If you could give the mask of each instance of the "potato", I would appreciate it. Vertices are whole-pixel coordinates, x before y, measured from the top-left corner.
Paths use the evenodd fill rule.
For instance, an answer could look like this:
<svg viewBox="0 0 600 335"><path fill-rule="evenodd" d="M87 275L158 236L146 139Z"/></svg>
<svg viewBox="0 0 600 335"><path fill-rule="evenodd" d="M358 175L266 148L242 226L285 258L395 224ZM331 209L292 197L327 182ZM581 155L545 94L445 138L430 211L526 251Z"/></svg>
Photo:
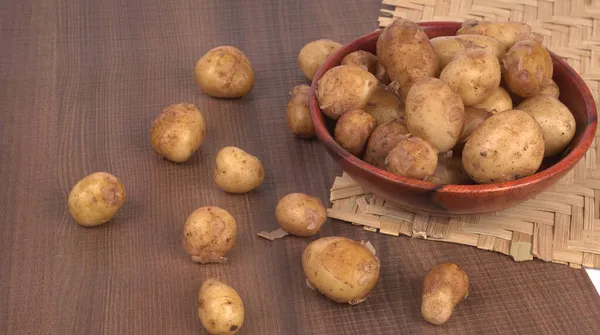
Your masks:
<svg viewBox="0 0 600 335"><path fill-rule="evenodd" d="M421 313L424 319L431 324L438 325L445 323L450 317L455 307L466 298L469 292L469 278L465 271L457 265L452 263L440 263L429 270L423 280L422 297Z"/></svg>
<svg viewBox="0 0 600 335"><path fill-rule="evenodd" d="M482 102L496 90L500 83L501 75L500 65L498 59L490 52L483 49L467 49L465 52L458 55L443 69L440 75L440 79L448 84L452 90L456 91L462 99L465 106L470 106Z"/></svg>
<svg viewBox="0 0 600 335"><path fill-rule="evenodd" d="M187 253L191 255L192 261L202 264L225 262L227 253L234 247L236 242L237 226L236 221L228 211L219 207L213 206L205 206L197 209L188 216L184 224L183 233L183 246Z"/></svg>
<svg viewBox="0 0 600 335"><path fill-rule="evenodd" d="M509 93L502 87L498 86L489 96L479 103L472 105L473 108L482 109L490 112L494 114L508 110L513 109L513 102L511 97Z"/></svg>
<svg viewBox="0 0 600 335"><path fill-rule="evenodd" d="M215 184L224 191L231 193L247 193L259 187L262 183L264 179L264 169L260 160L256 157L235 146L227 146L218 151L213 175Z"/></svg>
<svg viewBox="0 0 600 335"><path fill-rule="evenodd" d="M392 81L392 86L397 92L402 99L405 99L410 89L416 80L426 77L436 77L439 72L439 62L433 47L423 29L414 22L406 19L397 18L382 31L377 41L376 50L377 55L381 63Z"/></svg>
<svg viewBox="0 0 600 335"><path fill-rule="evenodd" d="M365 70L375 75L376 73L378 60L376 56L369 52L363 50L360 50L350 53L343 58L340 65L356 65L361 67Z"/></svg>
<svg viewBox="0 0 600 335"><path fill-rule="evenodd" d="M222 335L230 335L234 334L240 329L244 322L245 312L243 301L237 291L230 286L213 278L204 281L200 288L198 295L198 316L202 325L209 334Z"/></svg>
<svg viewBox="0 0 600 335"><path fill-rule="evenodd" d="M392 148L394 148L399 141L407 137L409 132L405 124L397 121L391 121L377 126L372 133L367 143L363 159L366 162L381 169L386 169L385 160Z"/></svg>
<svg viewBox="0 0 600 335"><path fill-rule="evenodd" d="M377 121L373 116L360 109L356 109L348 112L341 116L336 125L334 131L334 136L336 140L342 147L355 156L359 156L365 148L368 139L375 127L376 127Z"/></svg>
<svg viewBox="0 0 600 335"><path fill-rule="evenodd" d="M95 172L81 179L75 184L70 192L68 199L68 209L74 220L80 225L89 227L99 225L107 222L114 217L126 201L126 192L123 184L118 178L111 174L104 172Z"/></svg>
<svg viewBox="0 0 600 335"><path fill-rule="evenodd" d="M554 81L553 79L549 78L545 78L542 82L539 94L542 95L549 95L558 99L560 95L560 90L558 86Z"/></svg>
<svg viewBox="0 0 600 335"><path fill-rule="evenodd" d="M281 198L278 202L276 208L276 219L278 223L284 230L293 235L301 237L308 237L316 234L327 220L327 213L325 207L319 198L302 193L290 193Z"/></svg>
<svg viewBox="0 0 600 335"><path fill-rule="evenodd" d="M366 300L378 281L380 270L380 261L364 244L342 237L324 237L314 241L307 246L302 255L302 265L306 280L309 285L330 299L339 303L358 304Z"/></svg>
<svg viewBox="0 0 600 335"><path fill-rule="evenodd" d="M386 158L385 164L388 171L398 175L410 178L422 180L429 176L433 175L438 162L438 154L434 148L426 141L417 137L408 137L400 140L390 152Z"/></svg>
<svg viewBox="0 0 600 335"><path fill-rule="evenodd" d="M550 157L558 154L565 149L574 137L576 128L576 123L573 115L567 107L555 97L548 95L539 95L526 99L517 106L517 109L525 111L535 118L541 127L543 133L545 150L544 157Z"/></svg>
<svg viewBox="0 0 600 335"><path fill-rule="evenodd" d="M440 154L449 151L456 143L463 127L465 117L464 112L464 106L460 96L441 80L436 78L423 78L415 82L406 99L406 119L407 127L410 133L425 140L435 148Z"/></svg>
<svg viewBox="0 0 600 335"><path fill-rule="evenodd" d="M318 101L321 109L325 115L332 119L337 120L347 111L355 109L361 109L366 105L377 86L378 82L374 75L360 67L355 65L340 65L329 70L318 80L316 95Z"/></svg>
<svg viewBox="0 0 600 335"><path fill-rule="evenodd" d="M473 183L464 169L462 165L461 156L455 156L447 157L441 154L438 158L438 163L433 174L424 180L440 185L444 185L453 184L458 185L471 184Z"/></svg>
<svg viewBox="0 0 600 335"><path fill-rule="evenodd" d="M460 153L464 147L464 145L469 136L473 133L473 131L483 124L483 122L493 114L483 109L479 109L471 107L465 107L465 120L464 125L458 140L456 144L453 149L452 149L454 153Z"/></svg>
<svg viewBox="0 0 600 335"><path fill-rule="evenodd" d="M200 147L206 135L206 124L203 115L194 104L182 103L169 105L161 111L157 117L153 120L150 131L150 138L152 147L157 155L173 162L180 163L187 161Z"/></svg>
<svg viewBox="0 0 600 335"><path fill-rule="evenodd" d="M497 40L502 46L503 50L507 50L514 45L518 39L531 35L532 31L531 27L526 23L510 21L485 21L469 20L464 22L461 27L457 32L456 35L482 35L491 37Z"/></svg>
<svg viewBox="0 0 600 335"><path fill-rule="evenodd" d="M311 41L302 47L298 55L298 64L300 69L308 80L312 81L317 71L333 53L334 53L343 46L342 45L329 39L317 39L319 40Z"/></svg>
<svg viewBox="0 0 600 335"><path fill-rule="evenodd" d="M404 122L405 115L404 104L395 93L388 89L383 85L378 85L376 89L371 96L364 108L365 111L375 117L377 121L377 125L379 125L397 120Z"/></svg>
<svg viewBox="0 0 600 335"><path fill-rule="evenodd" d="M286 114L287 123L288 127L296 137L306 139L314 138L316 135L313 123L310 115L309 100L311 87L307 85L296 85L290 93L290 98L287 105Z"/></svg>
<svg viewBox="0 0 600 335"><path fill-rule="evenodd" d="M500 43L493 38L481 35L462 35L460 36L442 36L436 37L430 40L431 44L432 44L440 63L440 69L443 69L458 54L463 52L467 49L479 48L488 50L494 54L499 60L504 56L505 51Z"/></svg>
<svg viewBox="0 0 600 335"><path fill-rule="evenodd" d="M525 98L537 95L541 92L542 84L553 77L553 65L551 57L546 48L536 39L531 38L519 41L508 50L502 62L502 72L503 78L509 90L520 96Z"/></svg>
<svg viewBox="0 0 600 335"><path fill-rule="evenodd" d="M194 69L196 81L202 91L211 96L219 98L240 98L250 93L254 86L255 75L251 63L244 53L236 47L230 46L219 46L209 51L201 58L197 62Z"/></svg>
<svg viewBox="0 0 600 335"><path fill-rule="evenodd" d="M523 111L514 109L493 115L474 131L468 139L462 153L462 162L465 170L473 180L479 183L492 183L510 181L528 176L538 171L544 156L544 145L543 132L537 121L530 115Z"/></svg>
<svg viewBox="0 0 600 335"><path fill-rule="evenodd" d="M390 84L390 80L389 77L382 64L378 61L376 65L375 76L378 79L379 83L386 86Z"/></svg>

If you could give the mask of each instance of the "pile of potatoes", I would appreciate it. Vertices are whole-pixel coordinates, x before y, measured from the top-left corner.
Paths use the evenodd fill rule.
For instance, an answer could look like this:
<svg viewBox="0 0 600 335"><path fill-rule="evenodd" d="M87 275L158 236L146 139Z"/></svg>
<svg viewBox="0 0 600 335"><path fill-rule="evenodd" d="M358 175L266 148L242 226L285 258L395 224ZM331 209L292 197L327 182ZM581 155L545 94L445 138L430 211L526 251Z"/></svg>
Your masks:
<svg viewBox="0 0 600 335"><path fill-rule="evenodd" d="M526 23L466 20L454 36L445 36L429 39L422 28L412 21L400 18L395 20L381 32L376 45L376 54L361 50L348 54L339 65L328 70L317 82L316 97L323 114L335 122L333 133L336 142L350 153L379 168L401 176L441 184L483 184L509 181L532 175L540 169L544 158L559 155L567 148L575 134L576 126L572 113L559 99L559 88L553 80L552 58L540 39Z"/></svg>

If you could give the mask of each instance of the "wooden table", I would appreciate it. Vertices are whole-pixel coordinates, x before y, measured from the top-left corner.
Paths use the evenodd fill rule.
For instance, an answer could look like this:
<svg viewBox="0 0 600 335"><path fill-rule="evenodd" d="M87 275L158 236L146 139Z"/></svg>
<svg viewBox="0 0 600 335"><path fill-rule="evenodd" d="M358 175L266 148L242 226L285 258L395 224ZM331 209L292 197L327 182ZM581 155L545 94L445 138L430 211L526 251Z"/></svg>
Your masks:
<svg viewBox="0 0 600 335"><path fill-rule="evenodd" d="M305 287L299 255L312 239L288 238L272 242L257 237L258 231L275 229L274 210L277 199L290 192L309 192L327 201L328 189L339 171L318 141L299 141L286 129L285 112L288 90L304 81L295 58L304 43L325 36L344 43L375 29L380 1L288 1L236 2L197 0L163 1L7 0L0 2L0 302L0 334L196 334L202 331L196 313L197 291L202 280L214 276L234 286L243 297L247 312L240 334L319 334L482 333L594 333L600 317L600 301L584 271L542 262L516 263L505 256L461 246L369 233L350 225L330 220L319 236L339 235L370 240L378 250L382 263L381 278L370 299L354 307L332 303ZM185 164L173 164L155 157L149 144L149 123L165 105L182 101L198 104L207 119L208 129L201 151ZM201 266L190 261L181 244L182 223L191 211L202 205L216 205L230 210L239 223L239 241L227 264ZM217 100L200 94L191 74L195 61L208 49L221 44L234 44L246 52L256 70L256 85L250 95L240 100ZM127 204L110 224L90 229L76 225L66 210L66 199L73 184L93 171L109 171L123 180L128 192ZM472 292L445 326L428 326L420 316L420 281L428 269L439 261L457 261L471 274ZM246 195L228 195L214 187L211 174L217 149L234 144L261 158L267 172L261 189Z"/></svg>

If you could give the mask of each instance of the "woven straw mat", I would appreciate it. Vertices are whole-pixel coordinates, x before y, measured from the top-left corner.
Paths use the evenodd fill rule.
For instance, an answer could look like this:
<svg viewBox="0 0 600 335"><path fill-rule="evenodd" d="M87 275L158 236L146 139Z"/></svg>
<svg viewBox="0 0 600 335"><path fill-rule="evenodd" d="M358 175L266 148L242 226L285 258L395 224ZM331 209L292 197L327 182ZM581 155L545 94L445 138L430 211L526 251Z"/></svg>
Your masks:
<svg viewBox="0 0 600 335"><path fill-rule="evenodd" d="M578 268L585 267L600 268L600 150L595 139L586 155L569 174L546 192L518 206L501 212L473 217L430 217L401 209L366 191L345 174L337 177L331 190L331 206L327 216L360 225L365 229L392 235L402 235L463 244L503 253L519 261L537 259L565 264ZM380 27L386 27L396 16L418 21L463 21L468 19L525 21L530 24L535 32L544 35L544 44L554 52L565 59L584 79L597 102L600 91L600 0L555 0L551 1L521 0L488 1L458 0L418 0L412 1L384 0L379 21Z"/></svg>

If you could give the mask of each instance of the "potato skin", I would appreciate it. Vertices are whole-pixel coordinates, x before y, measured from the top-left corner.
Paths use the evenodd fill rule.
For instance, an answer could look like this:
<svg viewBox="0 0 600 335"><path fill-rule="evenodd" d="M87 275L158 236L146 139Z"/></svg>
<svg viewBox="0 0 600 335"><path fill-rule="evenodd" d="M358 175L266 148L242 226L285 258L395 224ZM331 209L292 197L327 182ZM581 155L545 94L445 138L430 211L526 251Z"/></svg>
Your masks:
<svg viewBox="0 0 600 335"><path fill-rule="evenodd" d="M554 81L553 79L549 78L545 78L542 83L541 86L540 90L539 95L549 95L553 97L558 99L560 95L560 90L558 86Z"/></svg>
<svg viewBox="0 0 600 335"><path fill-rule="evenodd" d="M438 185L450 185L448 184L461 185L471 184L474 182L469 177L462 165L461 156L455 156L447 157L440 155L434 174L426 178L426 181L428 181Z"/></svg>
<svg viewBox="0 0 600 335"><path fill-rule="evenodd" d="M220 46L210 50L197 61L194 71L196 81L202 91L211 96L219 98L240 98L250 93L254 85L255 76L251 63L244 53L236 47L230 46Z"/></svg>
<svg viewBox="0 0 600 335"><path fill-rule="evenodd" d="M474 108L483 109L490 112L494 114L508 110L513 109L513 102L511 97L509 93L502 86L498 86L489 96L482 101L471 106Z"/></svg>
<svg viewBox="0 0 600 335"><path fill-rule="evenodd" d="M123 183L115 176L109 173L103 172L95 172L84 177L75 184L70 192L68 199L68 209L74 220L80 225L88 227L96 226L107 222L114 217L126 201L126 192Z"/></svg>
<svg viewBox="0 0 600 335"><path fill-rule="evenodd" d="M264 179L264 169L260 160L254 156L237 147L231 146L227 146L217 152L214 173L214 181L217 186L223 190L230 193L247 193L259 187L262 183Z"/></svg>
<svg viewBox="0 0 600 335"><path fill-rule="evenodd" d="M281 198L278 202L276 208L276 219L278 223L284 230L293 235L301 237L308 237L316 234L327 220L327 213L325 207L319 198L303 193L290 193Z"/></svg>
<svg viewBox="0 0 600 335"><path fill-rule="evenodd" d="M362 50L358 50L347 55L341 60L341 65L354 65L359 66L371 73L375 75L376 73L378 60L376 56L369 52Z"/></svg>
<svg viewBox="0 0 600 335"><path fill-rule="evenodd" d="M378 85L368 101L364 108L365 111L375 117L377 121L377 125L379 125L397 120L405 123L405 105L394 92L383 85Z"/></svg>
<svg viewBox="0 0 600 335"><path fill-rule="evenodd" d="M319 40L311 41L302 47L298 55L298 64L300 69L306 78L311 81L313 80L314 76L318 70L324 63L327 59L330 56L343 46L342 45L329 39L317 39Z"/></svg>
<svg viewBox="0 0 600 335"><path fill-rule="evenodd" d="M379 60L385 69L392 83L391 85L395 88L401 98L405 99L410 89L416 80L426 77L436 77L439 72L439 62L433 47L423 29L414 22L406 19L397 18L382 31L378 39L376 47L376 52Z"/></svg>
<svg viewBox="0 0 600 335"><path fill-rule="evenodd" d="M360 67L355 65L339 65L328 70L319 80L317 85L316 96L320 107L324 114L333 120L337 120L345 113L350 110L357 109L361 109L366 105L377 86L378 82L374 75Z"/></svg>
<svg viewBox="0 0 600 335"><path fill-rule="evenodd" d="M235 245L236 241L237 227L236 221L228 211L219 207L213 206L204 206L193 211L187 218L184 224L183 235L183 245L185 250L191 257L193 261L201 264L216 263L227 261L226 255Z"/></svg>
<svg viewBox="0 0 600 335"><path fill-rule="evenodd" d="M501 59L505 53L502 45L496 40L494 38L482 35L463 35L459 36L440 36L430 40L437 55L440 63L440 69L443 69L458 54L463 52L467 49L479 48L488 50L494 54L499 59Z"/></svg>
<svg viewBox="0 0 600 335"><path fill-rule="evenodd" d="M532 34L532 29L528 24L519 22L509 21L485 21L469 20L464 22L456 34L457 36L464 35L482 35L491 37L497 40L505 51L515 44L515 42L522 38L524 36L528 36Z"/></svg>
<svg viewBox="0 0 600 335"><path fill-rule="evenodd" d="M544 157L550 157L558 154L565 149L574 137L576 128L576 122L573 115L567 107L555 97L548 95L539 95L526 99L520 103L516 108L524 111L533 116L540 126L543 132L545 149Z"/></svg>
<svg viewBox="0 0 600 335"><path fill-rule="evenodd" d="M206 125L205 120L202 114L194 104L184 103L179 103L168 106L162 110L158 116L153 120L150 131L150 141L155 153L159 156L176 163L182 163L188 160L200 147L206 135Z"/></svg>
<svg viewBox="0 0 600 335"><path fill-rule="evenodd" d="M370 250L361 243L342 237L324 237L314 241L306 247L302 255L302 265L306 280L313 287L328 298L339 303L347 303L353 305L360 303L366 300L378 281L380 269L380 261Z"/></svg>
<svg viewBox="0 0 600 335"><path fill-rule="evenodd" d="M211 277L202 283L198 295L198 316L202 325L209 334L220 335L231 335L237 333L243 324L245 316L245 311L243 302L237 291L230 286L219 281Z"/></svg>
<svg viewBox="0 0 600 335"><path fill-rule="evenodd" d="M503 182L522 178L535 173L541 165L544 155L544 145L543 132L537 121L530 115L523 111L514 109L493 115L474 131L468 139L462 153L462 160L465 170L474 181L481 184Z"/></svg>
<svg viewBox="0 0 600 335"><path fill-rule="evenodd" d="M369 137L376 126L377 120L371 115L362 110L358 109L343 114L338 121L334 130L334 136L336 140L342 147L355 156L359 156L363 151Z"/></svg>
<svg viewBox="0 0 600 335"><path fill-rule="evenodd" d="M392 173L414 179L423 180L429 176L433 175L438 162L438 154L434 148L426 141L417 137L402 138L389 153L385 162L387 170Z"/></svg>
<svg viewBox="0 0 600 335"><path fill-rule="evenodd" d="M440 154L449 151L456 143L462 130L465 118L464 111L464 106L460 96L456 93L445 83L441 80L436 78L423 78L415 82L406 99L406 104L405 108L407 128L412 135L424 139L436 149Z"/></svg>
<svg viewBox="0 0 600 335"><path fill-rule="evenodd" d="M421 313L424 319L431 324L438 325L445 323L450 317L456 305L465 299L469 292L469 278L465 271L457 265L452 263L440 263L429 270L423 280Z"/></svg>
<svg viewBox="0 0 600 335"><path fill-rule="evenodd" d="M532 38L519 41L508 50L502 62L502 72L503 78L509 90L518 95L525 98L537 95L541 92L542 84L553 76L553 65L551 57L546 48L537 40Z"/></svg>
<svg viewBox="0 0 600 335"><path fill-rule="evenodd" d="M464 145L468 138L473 132L476 129L483 124L483 122L493 114L483 109L479 109L471 107L465 107L465 120L464 125L458 140L456 144L452 150L454 154L462 152Z"/></svg>
<svg viewBox="0 0 600 335"><path fill-rule="evenodd" d="M448 84L450 88L459 94L462 99L465 106L471 106L481 102L485 99L499 86L501 78L501 73L500 64L497 58L491 53L483 49L467 49L466 51L456 56L442 71L440 75L440 79Z"/></svg>
<svg viewBox="0 0 600 335"><path fill-rule="evenodd" d="M363 158L365 162L381 169L386 169L385 161L390 151L395 147L398 142L404 138L406 138L409 132L405 124L398 121L393 121L379 125L375 128L368 140Z"/></svg>
<svg viewBox="0 0 600 335"><path fill-rule="evenodd" d="M286 118L288 127L297 138L307 139L314 138L316 135L309 108L310 86L304 84L295 86L290 93L290 98L287 105L286 114Z"/></svg>

